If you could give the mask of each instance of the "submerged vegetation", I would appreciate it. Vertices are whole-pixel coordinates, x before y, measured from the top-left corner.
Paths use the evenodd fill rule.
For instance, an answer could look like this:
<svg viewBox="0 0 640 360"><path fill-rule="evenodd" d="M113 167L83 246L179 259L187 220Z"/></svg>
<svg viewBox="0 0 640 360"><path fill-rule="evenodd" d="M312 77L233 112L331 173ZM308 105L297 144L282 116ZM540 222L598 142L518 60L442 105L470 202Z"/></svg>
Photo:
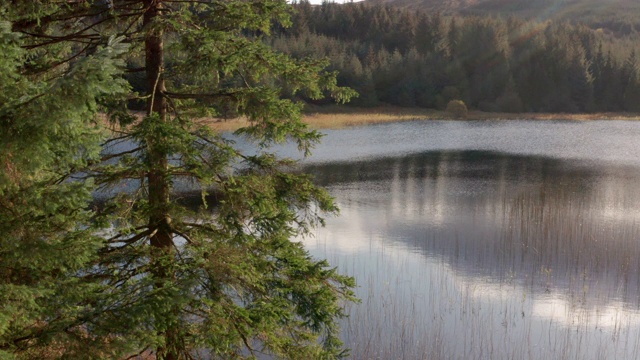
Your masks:
<svg viewBox="0 0 640 360"><path fill-rule="evenodd" d="M304 242L314 255L326 258L358 279L357 293L363 304L349 307L350 317L344 320L344 340L352 349L352 359L399 358L421 359L480 358L505 359L600 359L607 358L634 359L640 357L640 313L638 309L640 286L638 250L640 198L635 185L640 177L637 154L633 134L640 130L640 123L620 122L610 125L606 122L542 124L534 121L521 123L415 123L398 126L366 127L350 131L352 143L367 138L383 139L384 146L398 142L404 151L373 158L343 156L343 162L309 164L308 168L335 197L343 210L340 218L329 220L328 227L317 230L317 236ZM353 153L341 132L332 132L326 142L333 153ZM580 144L580 161L567 154L573 135ZM525 147L523 152L543 155L516 155L503 149ZM613 153L621 163L601 161L605 152ZM602 150L618 139L620 148ZM543 141L526 142L530 137Z"/></svg>

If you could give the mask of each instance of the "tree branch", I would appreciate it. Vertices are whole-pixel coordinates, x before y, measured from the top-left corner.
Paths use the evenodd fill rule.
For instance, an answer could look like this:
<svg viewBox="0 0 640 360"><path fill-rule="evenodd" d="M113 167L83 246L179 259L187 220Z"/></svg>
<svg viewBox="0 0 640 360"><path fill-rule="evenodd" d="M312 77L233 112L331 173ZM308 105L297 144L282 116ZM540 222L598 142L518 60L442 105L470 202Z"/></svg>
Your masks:
<svg viewBox="0 0 640 360"><path fill-rule="evenodd" d="M108 239L107 238L107 242L112 242L120 237L128 235L129 234L122 233L118 233L120 234L115 235ZM136 230L148 229L148 226L146 225L142 226L140 226L133 229Z"/></svg>
<svg viewBox="0 0 640 360"><path fill-rule="evenodd" d="M121 153L111 154L107 155L101 158L99 162L104 162L110 160L114 158L120 157L125 155L135 153L141 150L142 148L140 147L138 147L127 151L119 152Z"/></svg>

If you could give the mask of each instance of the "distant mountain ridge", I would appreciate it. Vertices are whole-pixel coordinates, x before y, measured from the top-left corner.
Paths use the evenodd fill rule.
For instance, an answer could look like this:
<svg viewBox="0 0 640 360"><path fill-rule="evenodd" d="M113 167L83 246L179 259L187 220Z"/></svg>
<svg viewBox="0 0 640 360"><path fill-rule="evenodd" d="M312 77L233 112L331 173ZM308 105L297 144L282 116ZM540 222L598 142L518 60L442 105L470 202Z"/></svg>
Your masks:
<svg viewBox="0 0 640 360"><path fill-rule="evenodd" d="M617 7L616 11L632 8L636 9L640 8L640 3L636 0L366 0L366 2L374 4L387 4L404 7L409 7L430 10L436 10L450 13L483 12L487 11L499 13L519 13L523 14L546 10L556 12L572 13L576 12L581 13L589 13L593 11L600 11L605 8Z"/></svg>
<svg viewBox="0 0 640 360"><path fill-rule="evenodd" d="M476 5L481 2L488 1L486 0L365 0L365 2L373 4L387 4L400 7L407 7L442 12L447 14L460 12L466 9Z"/></svg>
<svg viewBox="0 0 640 360"><path fill-rule="evenodd" d="M369 4L385 4L393 6L430 11L440 12L444 14L517 16L530 19L550 20L566 20L583 22L594 28L602 27L610 30L619 35L628 35L632 33L640 32L640 0L364 0Z"/></svg>

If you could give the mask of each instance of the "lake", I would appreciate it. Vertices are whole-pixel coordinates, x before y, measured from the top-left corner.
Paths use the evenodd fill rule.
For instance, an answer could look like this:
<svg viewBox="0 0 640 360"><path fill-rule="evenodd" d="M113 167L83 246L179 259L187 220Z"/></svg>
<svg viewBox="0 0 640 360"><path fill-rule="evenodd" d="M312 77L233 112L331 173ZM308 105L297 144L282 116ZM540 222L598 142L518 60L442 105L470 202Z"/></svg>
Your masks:
<svg viewBox="0 0 640 360"><path fill-rule="evenodd" d="M304 161L305 167L336 199L342 215L329 219L325 228L318 229L314 237L301 240L314 256L327 259L342 272L356 277L361 304L349 306L350 318L343 321L343 338L355 359L640 359L640 123L620 121L414 121L325 131L326 135L312 157Z"/></svg>

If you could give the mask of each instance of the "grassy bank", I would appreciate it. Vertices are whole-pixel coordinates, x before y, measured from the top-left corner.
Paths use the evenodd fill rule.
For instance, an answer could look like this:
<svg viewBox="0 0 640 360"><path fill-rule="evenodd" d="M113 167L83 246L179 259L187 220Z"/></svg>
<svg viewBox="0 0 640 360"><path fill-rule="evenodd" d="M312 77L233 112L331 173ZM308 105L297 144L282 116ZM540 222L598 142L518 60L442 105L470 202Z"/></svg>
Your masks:
<svg viewBox="0 0 640 360"><path fill-rule="evenodd" d="M388 122L419 120L449 120L454 119L451 114L444 111L429 109L390 107L360 108L341 106L324 106L320 107L308 107L305 111L304 122L317 129L336 128ZM622 113L597 113L579 114L557 113L497 113L477 111L470 111L467 117L468 120L597 120L640 120L640 114ZM203 119L213 128L220 131L231 131L249 124L246 119L240 118L231 120Z"/></svg>

